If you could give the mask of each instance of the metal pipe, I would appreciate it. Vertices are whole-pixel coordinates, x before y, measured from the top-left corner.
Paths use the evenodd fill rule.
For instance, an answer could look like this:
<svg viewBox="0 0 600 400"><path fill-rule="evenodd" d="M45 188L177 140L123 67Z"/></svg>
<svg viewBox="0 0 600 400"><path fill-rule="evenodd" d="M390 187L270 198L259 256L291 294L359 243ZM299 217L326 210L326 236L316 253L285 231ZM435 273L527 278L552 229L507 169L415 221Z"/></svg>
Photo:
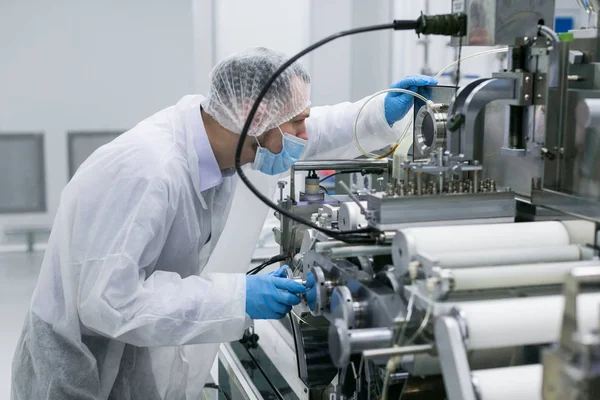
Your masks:
<svg viewBox="0 0 600 400"><path fill-rule="evenodd" d="M295 171L324 170L332 170L355 169L364 169L368 171L385 169L383 170L388 170L388 159L382 160L323 160L299 161L294 164Z"/></svg>
<svg viewBox="0 0 600 400"><path fill-rule="evenodd" d="M290 173L290 199L292 204L296 203L295 202L295 171L296 173L295 165L292 165Z"/></svg>
<svg viewBox="0 0 600 400"><path fill-rule="evenodd" d="M386 357L388 358L398 356L413 354L418 354L427 353L431 352L434 348L434 346L430 344L426 345L418 345L398 347L379 349L366 350L362 352L363 358L367 360Z"/></svg>
<svg viewBox="0 0 600 400"><path fill-rule="evenodd" d="M553 44L559 43L560 39L557 33L552 29L547 26L543 25L542 24L539 28L541 33L545 36L553 41Z"/></svg>
<svg viewBox="0 0 600 400"><path fill-rule="evenodd" d="M346 244L346 243L342 241L330 241L328 242L321 242L315 243L314 248L317 253L321 253L326 252L335 247L339 247L347 245Z"/></svg>
<svg viewBox="0 0 600 400"><path fill-rule="evenodd" d="M374 347L389 346L392 339L392 330L388 328L369 328L365 329L356 329L348 331L350 345L352 354L356 354L371 349Z"/></svg>
<svg viewBox="0 0 600 400"><path fill-rule="evenodd" d="M390 255L392 250L391 246L376 246L353 246L335 247L330 249L329 253L332 258L340 258L360 256L388 255Z"/></svg>

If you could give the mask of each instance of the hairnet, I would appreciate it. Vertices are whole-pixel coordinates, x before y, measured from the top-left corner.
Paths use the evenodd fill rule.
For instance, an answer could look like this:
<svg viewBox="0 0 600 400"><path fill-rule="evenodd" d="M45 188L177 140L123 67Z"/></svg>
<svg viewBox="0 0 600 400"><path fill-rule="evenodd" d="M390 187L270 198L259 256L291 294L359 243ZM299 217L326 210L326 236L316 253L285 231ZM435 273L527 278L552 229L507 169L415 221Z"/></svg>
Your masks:
<svg viewBox="0 0 600 400"><path fill-rule="evenodd" d="M236 133L240 134L250 111L259 94L274 73L288 59L284 54L270 49L260 47L246 50L228 57L217 64L211 74L211 82L206 99L202 103L203 109L225 128ZM285 70L274 82L263 99L254 117L248 135L259 135L288 121L300 113L310 105L310 77L305 68L299 63L294 63Z"/></svg>

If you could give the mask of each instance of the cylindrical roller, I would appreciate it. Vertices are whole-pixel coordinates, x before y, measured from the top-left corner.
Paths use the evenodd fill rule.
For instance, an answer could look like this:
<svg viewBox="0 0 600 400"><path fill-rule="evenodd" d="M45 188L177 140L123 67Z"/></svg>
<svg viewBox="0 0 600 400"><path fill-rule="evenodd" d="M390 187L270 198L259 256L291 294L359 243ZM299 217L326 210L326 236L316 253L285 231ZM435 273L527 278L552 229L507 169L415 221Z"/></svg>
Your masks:
<svg viewBox="0 0 600 400"><path fill-rule="evenodd" d="M345 321L336 318L334 323L330 325L328 342L329 344L329 351L332 360L336 366L341 368L349 362L350 355L358 353L370 349L386 347L390 345L392 338L392 330L388 328L380 328L358 329L348 330Z"/></svg>
<svg viewBox="0 0 600 400"><path fill-rule="evenodd" d="M472 372L472 380L479 400L542 400L542 381L543 369L540 364L532 365L482 370Z"/></svg>
<svg viewBox="0 0 600 400"><path fill-rule="evenodd" d="M369 225L365 217L362 213L360 207L356 203L352 202L345 202L340 206L338 214L338 225L340 230L343 231L353 230L366 227ZM366 208L367 206L367 202L362 200L361 205Z"/></svg>
<svg viewBox="0 0 600 400"><path fill-rule="evenodd" d="M487 267L466 268L450 270L454 281L452 291L460 291L516 287L550 285L556 285L564 283L566 275L574 268L579 267L600 266L600 262L596 260L591 261L581 261L557 263L545 263Z"/></svg>
<svg viewBox="0 0 600 400"><path fill-rule="evenodd" d="M577 244L584 245L591 244L595 242L596 227L595 223L589 221L581 220L570 220L568 221L562 221L563 226L564 225L568 232L571 240L571 244Z"/></svg>
<svg viewBox="0 0 600 400"><path fill-rule="evenodd" d="M349 246L337 247L331 248L330 253L331 258L340 258L351 257L366 256L383 255L387 255L391 254L391 246L365 245L359 245L355 246Z"/></svg>
<svg viewBox="0 0 600 400"><path fill-rule="evenodd" d="M547 247L525 248L516 250L512 249L505 249L453 252L435 254L435 257L438 261L441 268L462 268L519 264L576 261L582 259L582 254L578 245L566 245L568 246Z"/></svg>
<svg viewBox="0 0 600 400"><path fill-rule="evenodd" d="M470 350L528 345L556 342L559 337L564 306L564 296L560 295L522 298L477 301L457 303L445 303L445 305L458 308L465 320L468 335L467 346ZM598 314L600 307L600 293L586 293L578 296L578 314L577 319L578 327L581 331L585 332L598 327Z"/></svg>
<svg viewBox="0 0 600 400"><path fill-rule="evenodd" d="M392 253L394 260L394 265L398 267L400 273L406 272L409 262L415 260L418 253L425 253L433 256L439 253L444 253L471 250L479 251L483 250L514 249L566 246L570 244L570 238L567 230L561 222L553 221L543 221L545 222L472 225L407 228L399 231L395 236Z"/></svg>
<svg viewBox="0 0 600 400"><path fill-rule="evenodd" d="M504 348L500 349L488 349L469 352L469 363L472 370L477 369L485 369L502 367L508 365L515 354L515 348ZM416 355L402 356L401 367L414 376L423 376L438 375L442 373L439 358L435 356L427 354L420 354Z"/></svg>

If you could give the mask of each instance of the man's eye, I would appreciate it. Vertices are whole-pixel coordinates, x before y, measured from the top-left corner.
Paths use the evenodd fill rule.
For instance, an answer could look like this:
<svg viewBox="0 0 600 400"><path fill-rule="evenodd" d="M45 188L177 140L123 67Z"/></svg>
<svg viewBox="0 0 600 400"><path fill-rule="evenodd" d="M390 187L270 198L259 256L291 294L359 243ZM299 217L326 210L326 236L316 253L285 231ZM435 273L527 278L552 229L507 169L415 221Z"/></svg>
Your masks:
<svg viewBox="0 0 600 400"><path fill-rule="evenodd" d="M300 124L304 122L306 120L303 119L301 120L299 120L295 121L296 124Z"/></svg>

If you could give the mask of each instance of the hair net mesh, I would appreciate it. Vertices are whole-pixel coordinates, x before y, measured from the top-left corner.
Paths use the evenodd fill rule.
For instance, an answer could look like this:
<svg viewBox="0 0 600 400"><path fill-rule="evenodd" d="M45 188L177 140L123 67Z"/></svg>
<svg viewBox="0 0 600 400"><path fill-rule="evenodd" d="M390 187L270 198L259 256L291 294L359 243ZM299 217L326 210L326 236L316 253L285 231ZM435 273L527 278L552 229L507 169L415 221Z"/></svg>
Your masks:
<svg viewBox="0 0 600 400"><path fill-rule="evenodd" d="M288 59L284 54L270 49L260 47L246 50L228 57L217 64L211 74L211 82L207 97L202 104L203 109L225 128L236 133L241 132L252 107L258 96L274 72ZM310 105L310 77L305 68L299 63L294 63L285 70L274 82L261 102L250 127L249 135L259 135L288 121L300 113Z"/></svg>

